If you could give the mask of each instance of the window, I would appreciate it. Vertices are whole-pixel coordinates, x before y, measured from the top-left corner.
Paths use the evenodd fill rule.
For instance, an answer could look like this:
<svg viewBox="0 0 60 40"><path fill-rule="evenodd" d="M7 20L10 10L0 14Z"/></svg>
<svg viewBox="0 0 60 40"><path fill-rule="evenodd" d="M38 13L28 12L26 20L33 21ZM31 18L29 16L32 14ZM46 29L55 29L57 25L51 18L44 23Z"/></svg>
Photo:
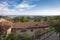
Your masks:
<svg viewBox="0 0 60 40"><path fill-rule="evenodd" d="M33 29L31 29L31 32L33 32Z"/></svg>
<svg viewBox="0 0 60 40"><path fill-rule="evenodd" d="M22 29L21 32L26 32L27 30L26 29Z"/></svg>

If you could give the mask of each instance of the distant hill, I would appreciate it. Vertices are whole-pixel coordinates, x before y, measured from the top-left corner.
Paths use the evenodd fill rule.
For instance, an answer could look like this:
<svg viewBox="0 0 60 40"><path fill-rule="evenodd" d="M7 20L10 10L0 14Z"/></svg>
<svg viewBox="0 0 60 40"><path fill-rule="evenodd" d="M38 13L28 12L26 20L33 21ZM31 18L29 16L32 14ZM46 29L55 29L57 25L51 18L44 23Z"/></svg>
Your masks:
<svg viewBox="0 0 60 40"><path fill-rule="evenodd" d="M19 17L22 18L20 17L25 17L29 18L27 17L35 19L36 18L45 18L42 16L21 16L17 15L19 16L14 15L6 16L1 16L0 14L0 18L4 18L11 17L15 18Z"/></svg>
<svg viewBox="0 0 60 40"><path fill-rule="evenodd" d="M8 16L1 16L0 14L0 18L6 18Z"/></svg>

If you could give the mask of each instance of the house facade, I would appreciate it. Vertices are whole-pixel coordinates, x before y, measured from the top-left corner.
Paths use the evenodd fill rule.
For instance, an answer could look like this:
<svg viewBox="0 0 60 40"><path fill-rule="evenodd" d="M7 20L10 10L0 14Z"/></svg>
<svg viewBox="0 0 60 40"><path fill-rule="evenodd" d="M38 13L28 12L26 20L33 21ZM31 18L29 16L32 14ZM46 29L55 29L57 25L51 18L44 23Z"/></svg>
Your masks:
<svg viewBox="0 0 60 40"><path fill-rule="evenodd" d="M36 35L34 34L38 31L42 31L46 29L44 28L48 28L49 26L47 22L41 21L43 22L24 22L26 23L22 22L18 22L14 23L12 30L13 33L16 34L21 34L21 36L24 32L31 36Z"/></svg>
<svg viewBox="0 0 60 40"><path fill-rule="evenodd" d="M8 34L7 35L11 33L14 33L16 35L23 35L23 33L27 33L28 35L33 36L36 34L40 34L44 33L41 31L48 31L49 29L49 23L45 21L35 22L17 22L13 23L4 19L0 19L0 29L4 30L2 31ZM55 20L54 20L50 23L53 24L51 23L56 24L60 24L60 22ZM42 32L43 33L41 33L41 32Z"/></svg>

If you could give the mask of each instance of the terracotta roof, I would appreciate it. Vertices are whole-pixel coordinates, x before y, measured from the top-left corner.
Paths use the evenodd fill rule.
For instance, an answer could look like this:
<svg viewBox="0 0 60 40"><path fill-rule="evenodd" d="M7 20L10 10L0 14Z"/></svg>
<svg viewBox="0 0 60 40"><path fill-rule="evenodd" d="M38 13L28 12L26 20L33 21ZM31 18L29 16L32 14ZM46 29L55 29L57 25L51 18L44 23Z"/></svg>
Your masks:
<svg viewBox="0 0 60 40"><path fill-rule="evenodd" d="M13 25L13 23L9 21L2 18L0 20L0 25L3 26L9 26Z"/></svg>
<svg viewBox="0 0 60 40"><path fill-rule="evenodd" d="M44 22L18 22L14 23L13 28L30 28L41 27L45 27L49 26L48 23L43 21Z"/></svg>
<svg viewBox="0 0 60 40"><path fill-rule="evenodd" d="M12 24L13 26L13 23L9 21L2 18L1 20L0 18L0 27L5 31L11 27Z"/></svg>

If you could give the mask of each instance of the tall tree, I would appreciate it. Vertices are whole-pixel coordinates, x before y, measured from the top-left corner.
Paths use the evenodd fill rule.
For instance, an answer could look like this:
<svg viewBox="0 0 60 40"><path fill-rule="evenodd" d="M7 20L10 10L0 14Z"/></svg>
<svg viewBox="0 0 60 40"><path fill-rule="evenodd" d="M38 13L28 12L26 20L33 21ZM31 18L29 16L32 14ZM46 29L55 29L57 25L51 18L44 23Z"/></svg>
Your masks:
<svg viewBox="0 0 60 40"><path fill-rule="evenodd" d="M41 18L37 18L33 21L38 22L42 21L41 20Z"/></svg>

